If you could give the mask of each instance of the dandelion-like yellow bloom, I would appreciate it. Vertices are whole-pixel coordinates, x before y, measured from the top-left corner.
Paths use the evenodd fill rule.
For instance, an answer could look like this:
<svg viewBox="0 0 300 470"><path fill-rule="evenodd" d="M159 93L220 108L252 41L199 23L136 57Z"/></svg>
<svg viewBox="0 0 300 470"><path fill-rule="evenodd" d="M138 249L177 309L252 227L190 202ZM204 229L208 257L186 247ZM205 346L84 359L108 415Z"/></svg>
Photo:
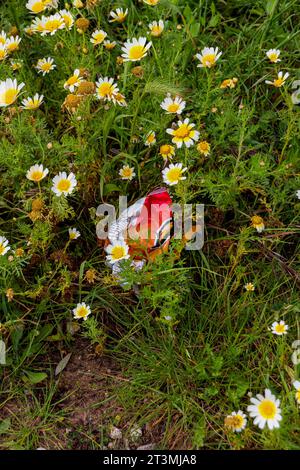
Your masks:
<svg viewBox="0 0 300 470"><path fill-rule="evenodd" d="M160 150L159 152L162 157L166 160L168 159L172 159L175 154L175 147L171 145L167 144L164 144L160 146Z"/></svg>
<svg viewBox="0 0 300 470"><path fill-rule="evenodd" d="M167 129L167 133L173 136L172 142L176 144L178 148L181 148L184 143L186 147L190 147L193 143L199 139L199 132L193 129L196 124L190 123L187 117L183 122L178 120L177 128L171 128Z"/></svg>
<svg viewBox="0 0 300 470"><path fill-rule="evenodd" d="M221 83L220 88L223 89L227 88L231 88L231 89L235 87L237 82L238 82L238 79L234 77L235 78L230 79L226 79Z"/></svg>
<svg viewBox="0 0 300 470"><path fill-rule="evenodd" d="M145 57L152 44L151 42L147 43L146 42L146 38L142 37L138 38L140 39L133 38L132 41L127 41L122 48L123 53L122 56L124 59L124 61L138 61Z"/></svg>
<svg viewBox="0 0 300 470"><path fill-rule="evenodd" d="M225 426L226 427L230 430L234 432L241 432L246 427L247 423L247 419L245 414L240 410L238 412L234 412L226 417L224 422Z"/></svg>
<svg viewBox="0 0 300 470"><path fill-rule="evenodd" d="M205 141L200 141L197 145L197 149L199 152L200 153L206 156L208 156L210 152L210 145L207 141L203 140Z"/></svg>

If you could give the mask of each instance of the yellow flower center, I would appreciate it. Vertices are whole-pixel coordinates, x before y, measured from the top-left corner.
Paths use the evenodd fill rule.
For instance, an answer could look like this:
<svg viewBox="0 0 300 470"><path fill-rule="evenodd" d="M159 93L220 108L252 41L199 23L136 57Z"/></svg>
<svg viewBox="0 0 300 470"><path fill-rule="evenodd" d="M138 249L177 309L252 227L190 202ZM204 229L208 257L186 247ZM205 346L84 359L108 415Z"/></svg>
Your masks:
<svg viewBox="0 0 300 470"><path fill-rule="evenodd" d="M168 108L168 112L175 113L177 112L179 108L179 104L177 103L173 103L169 105Z"/></svg>
<svg viewBox="0 0 300 470"><path fill-rule="evenodd" d="M98 33L94 38L97 43L101 43L104 39L106 37L102 34L104 33Z"/></svg>
<svg viewBox="0 0 300 470"><path fill-rule="evenodd" d="M65 15L60 15L62 16L65 23L67 27L71 27L72 23L72 18L68 16L70 15L63 14Z"/></svg>
<svg viewBox="0 0 300 470"><path fill-rule="evenodd" d="M281 78L277 78L279 79L275 79L274 82L274 86L277 87L281 87L284 82L285 81Z"/></svg>
<svg viewBox="0 0 300 470"><path fill-rule="evenodd" d="M70 180L66 179L63 179L59 181L57 185L57 189L62 192L65 192L69 190L71 186L71 184Z"/></svg>
<svg viewBox="0 0 300 470"><path fill-rule="evenodd" d="M209 144L205 141L201 142L198 145L199 150L204 151L202 152L207 152L209 149Z"/></svg>
<svg viewBox="0 0 300 470"><path fill-rule="evenodd" d="M5 44L6 41L4 37L2 36L0 36L0 44Z"/></svg>
<svg viewBox="0 0 300 470"><path fill-rule="evenodd" d="M167 155L171 153L172 153L172 147L170 145L166 144L160 147L160 153L163 155Z"/></svg>
<svg viewBox="0 0 300 470"><path fill-rule="evenodd" d="M103 83L98 87L97 92L101 97L110 96L112 95L112 84L108 83Z"/></svg>
<svg viewBox="0 0 300 470"><path fill-rule="evenodd" d="M271 62L275 62L278 58L278 57L277 53L271 53L269 56L269 58Z"/></svg>
<svg viewBox="0 0 300 470"><path fill-rule="evenodd" d="M113 49L115 46L115 44L113 43L109 43L109 42L105 44L105 48L109 50Z"/></svg>
<svg viewBox="0 0 300 470"><path fill-rule="evenodd" d="M182 175L182 170L179 168L173 168L168 171L167 176L168 181L172 183L177 182L178 182L180 178Z"/></svg>
<svg viewBox="0 0 300 470"><path fill-rule="evenodd" d="M117 16L116 20L119 22L123 22L125 20L126 16L124 13L118 13Z"/></svg>
<svg viewBox="0 0 300 470"><path fill-rule="evenodd" d="M87 308L84 306L82 306L78 308L76 312L76 316L82 317L81 318L86 316L88 312Z"/></svg>
<svg viewBox="0 0 300 470"><path fill-rule="evenodd" d="M61 20L59 19L55 19L51 20L48 20L45 24L45 29L51 32L53 32L57 30L61 25Z"/></svg>
<svg viewBox="0 0 300 470"><path fill-rule="evenodd" d="M0 60L2 60L6 57L7 53L5 49L0 49Z"/></svg>
<svg viewBox="0 0 300 470"><path fill-rule="evenodd" d="M147 138L147 142L149 143L153 143L155 139L155 135L154 134L150 134Z"/></svg>
<svg viewBox="0 0 300 470"><path fill-rule="evenodd" d="M264 399L258 406L258 410L261 416L265 419L274 419L275 416L277 411L277 408L274 402L270 400Z"/></svg>
<svg viewBox="0 0 300 470"><path fill-rule="evenodd" d="M160 35L162 31L161 27L158 25L154 26L153 26L151 30L151 33L156 36L156 35Z"/></svg>
<svg viewBox="0 0 300 470"><path fill-rule="evenodd" d="M132 172L131 168L123 168L122 171L123 177L131 177L132 173Z"/></svg>
<svg viewBox="0 0 300 470"><path fill-rule="evenodd" d="M285 331L285 325L283 324L279 324L275 326L275 331L278 333L284 333Z"/></svg>
<svg viewBox="0 0 300 470"><path fill-rule="evenodd" d="M234 415L236 416L228 416L225 420L225 425L230 428L233 429L240 429L242 426L244 421L243 417L239 415Z"/></svg>
<svg viewBox="0 0 300 470"><path fill-rule="evenodd" d="M299 389L296 393L296 399L299 404L300 402L300 391Z"/></svg>
<svg viewBox="0 0 300 470"><path fill-rule="evenodd" d="M15 88L11 88L7 90L6 90L3 97L3 101L4 101L6 105L10 105L11 104L16 100L18 92Z"/></svg>
<svg viewBox="0 0 300 470"><path fill-rule="evenodd" d="M13 43L11 43L7 46L7 50L10 52L12 52L18 49L19 46L17 42Z"/></svg>
<svg viewBox="0 0 300 470"><path fill-rule="evenodd" d="M0 245L0 255L3 255L5 250L5 248L1 243Z"/></svg>
<svg viewBox="0 0 300 470"><path fill-rule="evenodd" d="M67 86L70 86L76 84L77 80L78 82L78 77L74 75L68 79L66 83Z"/></svg>
<svg viewBox="0 0 300 470"><path fill-rule="evenodd" d="M183 139L188 138L190 134L190 130L188 125L186 124L182 124L179 128L174 131L174 135L176 138Z"/></svg>
<svg viewBox="0 0 300 470"><path fill-rule="evenodd" d="M208 55L204 55L201 59L201 61L204 66L209 66L207 67L214 65L216 61L216 55L214 54L206 54Z"/></svg>
<svg viewBox="0 0 300 470"><path fill-rule="evenodd" d="M31 6L31 10L35 13L39 13L43 11L44 11L45 7L45 5L43 1L38 1Z"/></svg>
<svg viewBox="0 0 300 470"><path fill-rule="evenodd" d="M41 180L43 177L43 172L39 171L41 170L35 170L37 171L33 171L30 175L32 180L37 182Z"/></svg>
<svg viewBox="0 0 300 470"><path fill-rule="evenodd" d="M41 63L40 68L44 71L49 71L51 68L52 66L53 65L47 62L42 64Z"/></svg>
<svg viewBox="0 0 300 470"><path fill-rule="evenodd" d="M138 60L142 58L145 52L144 46L140 45L135 45L131 47L129 51L129 58L134 60Z"/></svg>
<svg viewBox="0 0 300 470"><path fill-rule="evenodd" d="M263 223L263 219L259 216L254 216L251 218L253 226L259 226Z"/></svg>
<svg viewBox="0 0 300 470"><path fill-rule="evenodd" d="M112 248L111 255L114 260L120 259L124 257L126 254L126 252L125 247L121 246L116 246Z"/></svg>

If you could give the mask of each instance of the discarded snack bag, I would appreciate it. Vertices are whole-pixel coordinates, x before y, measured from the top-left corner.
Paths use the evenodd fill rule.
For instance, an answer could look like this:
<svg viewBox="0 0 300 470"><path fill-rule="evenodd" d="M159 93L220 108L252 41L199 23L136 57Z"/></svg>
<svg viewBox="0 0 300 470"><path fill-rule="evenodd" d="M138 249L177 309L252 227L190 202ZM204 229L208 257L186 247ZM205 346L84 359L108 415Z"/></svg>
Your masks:
<svg viewBox="0 0 300 470"><path fill-rule="evenodd" d="M128 252L127 259L129 256L133 260L132 265L137 269L141 268L145 262L159 255L168 250L173 225L172 200L168 192L165 188L160 188L151 192L145 197L140 199L127 209L123 211L118 219L109 226L108 233L108 238L105 244L105 248L108 253L109 247L119 242L125 244L128 248ZM120 271L120 262L109 262L115 275Z"/></svg>

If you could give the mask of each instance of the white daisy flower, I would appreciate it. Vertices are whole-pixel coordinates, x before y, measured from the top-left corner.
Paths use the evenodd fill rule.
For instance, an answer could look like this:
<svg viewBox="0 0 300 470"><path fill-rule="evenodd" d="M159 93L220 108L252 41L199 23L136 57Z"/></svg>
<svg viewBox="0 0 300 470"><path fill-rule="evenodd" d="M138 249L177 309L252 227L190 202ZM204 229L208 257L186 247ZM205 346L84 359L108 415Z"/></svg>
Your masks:
<svg viewBox="0 0 300 470"><path fill-rule="evenodd" d="M36 14L43 12L47 7L44 1L42 0L28 0L27 4L26 2L26 7L31 13Z"/></svg>
<svg viewBox="0 0 300 470"><path fill-rule="evenodd" d="M249 402L253 403L246 408L252 418L254 418L254 424L257 425L261 430L267 425L270 430L275 428L279 428L279 422L282 419L280 405L280 400L273 395L269 389L265 389L265 396L258 394L255 398L251 398Z"/></svg>
<svg viewBox="0 0 300 470"><path fill-rule="evenodd" d="M185 100L184 102L181 97L177 96L173 99L172 100L171 95L172 94L168 93L166 98L164 99L160 105L162 109L164 109L167 113L168 114L181 114L184 109L186 105L186 104Z"/></svg>
<svg viewBox="0 0 300 470"><path fill-rule="evenodd" d="M103 42L104 47L108 50L110 50L114 49L117 44L115 41L105 40Z"/></svg>
<svg viewBox="0 0 300 470"><path fill-rule="evenodd" d="M173 136L172 142L177 145L177 148L181 148L184 143L188 147L194 144L195 141L199 140L199 132L192 129L196 125L192 123L189 123L189 119L187 117L183 122L179 120L177 124L177 128L170 128L166 130L167 133Z"/></svg>
<svg viewBox="0 0 300 470"><path fill-rule="evenodd" d="M134 38L125 42L123 47L122 48L123 53L122 56L124 59L124 61L138 61L145 57L152 44L151 42L147 43L146 44L147 41L145 37L141 37L138 39Z"/></svg>
<svg viewBox="0 0 300 470"><path fill-rule="evenodd" d="M200 54L196 54L196 58L199 59L200 63L196 66L199 67L210 68L214 66L222 54L222 51L218 52L218 47L214 48L210 47L205 47L201 52Z"/></svg>
<svg viewBox="0 0 300 470"><path fill-rule="evenodd" d="M106 100L110 101L113 100L113 96L117 94L119 90L116 83L114 83L114 79L113 78L103 77L105 78L100 78L96 83L96 97L100 100Z"/></svg>
<svg viewBox="0 0 300 470"><path fill-rule="evenodd" d="M127 180L131 181L136 175L136 174L134 171L134 167L130 167L130 166L125 164L119 171L119 175L120 175L122 180Z"/></svg>
<svg viewBox="0 0 300 470"><path fill-rule="evenodd" d="M283 335L287 334L287 331L289 327L282 319L280 322L273 322L271 328L272 333L276 335Z"/></svg>
<svg viewBox="0 0 300 470"><path fill-rule="evenodd" d="M162 171L163 180L167 185L171 186L175 185L179 183L179 181L185 180L187 178L182 174L187 170L186 166L184 169L182 163L178 163L174 164L172 163Z"/></svg>
<svg viewBox="0 0 300 470"><path fill-rule="evenodd" d="M127 259L131 256L128 254L129 248L125 241L121 240L115 240L114 242L106 247L107 256L106 257L108 261L112 264L113 264L120 261L124 259Z"/></svg>
<svg viewBox="0 0 300 470"><path fill-rule="evenodd" d="M29 27L28 34L35 33L39 33L41 34L45 32L45 24L46 18L47 17L43 16L40 18L35 18L32 23Z"/></svg>
<svg viewBox="0 0 300 470"><path fill-rule="evenodd" d="M34 98L29 97L25 99L22 100L22 105L24 106L20 106L24 109L31 110L35 110L39 108L43 101L44 95L40 95L37 93L32 97Z"/></svg>
<svg viewBox="0 0 300 470"><path fill-rule="evenodd" d="M54 59L50 57L46 58L39 59L35 67L37 69L38 73L42 73L43 75L47 74L56 67L56 64L54 64Z"/></svg>
<svg viewBox="0 0 300 470"><path fill-rule="evenodd" d="M59 197L62 195L67 195L72 193L77 184L77 181L75 176L72 172L68 175L64 172L59 172L59 174L54 177L52 181L53 182L52 191Z"/></svg>
<svg viewBox="0 0 300 470"><path fill-rule="evenodd" d="M6 237L0 236L0 256L2 256L6 254L10 249L10 246L7 244L9 243Z"/></svg>
<svg viewBox="0 0 300 470"><path fill-rule="evenodd" d="M266 80L265 79L265 83L273 86L278 88L279 87L283 86L285 83L285 82L289 76L289 74L287 71L283 76L283 72L281 70L278 74L277 78L272 81Z"/></svg>
<svg viewBox="0 0 300 470"><path fill-rule="evenodd" d="M26 178L30 180L30 181L39 182L44 178L46 177L49 171L46 167L45 169L42 164L35 164L34 166L30 167L26 174Z"/></svg>
<svg viewBox="0 0 300 470"><path fill-rule="evenodd" d="M163 20L159 20L158 22L156 21L154 21L151 23L149 25L150 34L155 37L160 37L163 32L164 28L164 24Z"/></svg>
<svg viewBox="0 0 300 470"><path fill-rule="evenodd" d="M5 43L0 43L0 61L4 60L7 57L8 53L7 48Z"/></svg>
<svg viewBox="0 0 300 470"><path fill-rule="evenodd" d="M0 81L0 107L5 107L10 105L14 103L18 97L19 94L21 90L25 85L23 82L18 85L16 79L13 79L13 80L9 78L4 81Z"/></svg>
<svg viewBox="0 0 300 470"><path fill-rule="evenodd" d="M299 200L300 198L300 190L297 190L296 192L296 196Z"/></svg>
<svg viewBox="0 0 300 470"><path fill-rule="evenodd" d="M154 145L156 142L156 135L154 131L150 131L147 135L146 137L145 144L145 145L149 147Z"/></svg>
<svg viewBox="0 0 300 470"><path fill-rule="evenodd" d="M225 418L225 426L231 430L231 431L239 433L240 432L245 429L245 428L247 424L247 419L245 414L240 410L236 412L233 412Z"/></svg>
<svg viewBox="0 0 300 470"><path fill-rule="evenodd" d="M64 29L66 26L63 17L58 13L53 14L55 15L51 15L47 17L42 17L43 23L43 27L42 36L49 34L52 36L53 35L59 30Z"/></svg>
<svg viewBox="0 0 300 470"><path fill-rule="evenodd" d="M73 313L74 319L82 319L87 320L87 318L91 313L91 308L84 302L77 304L76 308L73 309Z"/></svg>
<svg viewBox="0 0 300 470"><path fill-rule="evenodd" d="M75 228L69 228L68 232L69 234L69 239L72 240L78 239L81 235L81 233Z"/></svg>
<svg viewBox="0 0 300 470"><path fill-rule="evenodd" d="M80 71L81 70L78 69L74 70L73 74L64 84L64 89L69 90L72 94L75 90L75 88L79 86L81 81L82 81L82 77L80 75Z"/></svg>
<svg viewBox="0 0 300 470"><path fill-rule="evenodd" d="M18 36L10 36L7 40L5 44L6 44L6 46L8 53L11 53L19 49L19 45L21 41L21 38Z"/></svg>
<svg viewBox="0 0 300 470"><path fill-rule="evenodd" d="M255 289L255 287L253 283L249 282L245 284L244 287L247 292L253 292Z"/></svg>
<svg viewBox="0 0 300 470"><path fill-rule="evenodd" d="M272 63L276 63L281 61L281 59L279 59L280 51L279 49L269 49L266 53L267 56Z"/></svg>
<svg viewBox="0 0 300 470"><path fill-rule="evenodd" d="M67 10L65 9L63 9L58 12L63 19L64 23L65 23L65 27L70 30L71 30L72 27L74 23L74 18L72 14Z"/></svg>
<svg viewBox="0 0 300 470"><path fill-rule="evenodd" d="M98 45L102 43L105 39L107 37L107 33L105 31L101 30L97 30L92 33L92 37L89 41L95 45Z"/></svg>
<svg viewBox="0 0 300 470"><path fill-rule="evenodd" d="M116 11L110 11L109 15L113 18L108 22L116 22L120 23L124 22L128 14L128 9L127 7L124 13L123 8L117 8Z"/></svg>

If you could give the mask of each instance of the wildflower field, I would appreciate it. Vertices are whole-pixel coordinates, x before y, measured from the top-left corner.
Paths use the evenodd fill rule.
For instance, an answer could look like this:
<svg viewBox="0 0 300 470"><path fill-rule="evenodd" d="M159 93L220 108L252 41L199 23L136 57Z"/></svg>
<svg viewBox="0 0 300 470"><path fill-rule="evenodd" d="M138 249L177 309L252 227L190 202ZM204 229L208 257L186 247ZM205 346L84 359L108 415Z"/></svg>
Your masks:
<svg viewBox="0 0 300 470"><path fill-rule="evenodd" d="M300 8L296 0L213 1L203 0L68 0L2 0L0 7L0 298L0 449L213 449L299 449L300 359L299 241L300 221L299 112L300 108L299 37ZM180 206L204 204L201 232L205 243L198 249L186 249L187 239L172 237L137 256L131 240L118 236L104 241L96 234L102 219L98 207L105 203L119 211L119 196L127 196L128 205L136 208L141 198L162 197Z"/></svg>

